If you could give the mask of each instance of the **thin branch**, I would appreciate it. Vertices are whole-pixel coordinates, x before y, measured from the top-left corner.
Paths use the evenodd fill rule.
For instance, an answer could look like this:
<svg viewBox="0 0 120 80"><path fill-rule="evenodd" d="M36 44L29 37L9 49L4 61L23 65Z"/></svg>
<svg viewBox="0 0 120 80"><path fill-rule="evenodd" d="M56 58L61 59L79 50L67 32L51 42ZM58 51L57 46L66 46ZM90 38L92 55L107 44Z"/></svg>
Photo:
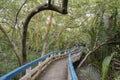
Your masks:
<svg viewBox="0 0 120 80"><path fill-rule="evenodd" d="M120 44L120 39L117 40L109 41L108 44L116 44L116 43Z"/></svg>
<svg viewBox="0 0 120 80"><path fill-rule="evenodd" d="M14 29L18 21L18 17L21 10L26 3L28 1L26 0L24 2L20 7L17 13L16 14L15 22L14 27Z"/></svg>
<svg viewBox="0 0 120 80"><path fill-rule="evenodd" d="M18 17L20 13L21 10L25 4L26 4L27 0L25 0L21 6L20 7L16 14L15 21L13 28L14 28L12 34L14 34L15 28L18 22ZM19 26L18 28L20 29ZM21 34L20 35L21 37Z"/></svg>

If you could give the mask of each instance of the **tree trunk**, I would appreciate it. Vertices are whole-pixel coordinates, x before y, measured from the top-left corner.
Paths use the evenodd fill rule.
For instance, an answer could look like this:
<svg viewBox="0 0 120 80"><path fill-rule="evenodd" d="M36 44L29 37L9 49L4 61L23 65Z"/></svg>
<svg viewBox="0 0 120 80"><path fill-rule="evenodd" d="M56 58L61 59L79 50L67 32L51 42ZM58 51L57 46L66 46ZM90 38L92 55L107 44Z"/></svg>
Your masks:
<svg viewBox="0 0 120 80"><path fill-rule="evenodd" d="M28 25L33 16L40 12L40 11L49 10L55 11L60 13L63 14L67 14L67 8L68 0L63 0L63 4L62 8L51 4L50 2L37 7L30 12L25 20L24 24L23 25L23 31L22 44L22 64L25 64L27 61L26 46L26 42L27 32ZM50 1L52 0L48 0Z"/></svg>
<svg viewBox="0 0 120 80"><path fill-rule="evenodd" d="M46 28L46 32L44 36L44 40L42 52L41 56L43 56L45 54L47 45L48 34L49 34L51 27L53 15L53 11L52 10L50 17L50 18L47 29Z"/></svg>

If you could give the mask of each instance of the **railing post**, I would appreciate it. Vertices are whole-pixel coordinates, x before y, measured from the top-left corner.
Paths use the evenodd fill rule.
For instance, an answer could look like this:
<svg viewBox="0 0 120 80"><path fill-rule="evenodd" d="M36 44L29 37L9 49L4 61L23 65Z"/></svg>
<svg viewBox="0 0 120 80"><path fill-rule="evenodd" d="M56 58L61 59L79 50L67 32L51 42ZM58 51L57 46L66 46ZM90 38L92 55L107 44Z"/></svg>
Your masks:
<svg viewBox="0 0 120 80"><path fill-rule="evenodd" d="M26 76L28 73L28 79L26 80L31 80L31 67L27 69L26 72Z"/></svg>
<svg viewBox="0 0 120 80"><path fill-rule="evenodd" d="M26 68L26 72L24 76L27 76L25 77L20 78L20 80L31 80L31 67L27 69Z"/></svg>

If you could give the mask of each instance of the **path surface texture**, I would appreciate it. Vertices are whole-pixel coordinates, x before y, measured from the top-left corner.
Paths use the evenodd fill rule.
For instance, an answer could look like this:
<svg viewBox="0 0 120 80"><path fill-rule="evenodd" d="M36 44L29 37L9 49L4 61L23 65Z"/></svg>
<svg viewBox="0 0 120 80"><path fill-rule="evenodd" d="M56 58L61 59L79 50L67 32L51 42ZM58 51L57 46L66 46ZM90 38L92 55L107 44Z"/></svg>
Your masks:
<svg viewBox="0 0 120 80"><path fill-rule="evenodd" d="M67 71L68 73L67 63L68 59L66 58L64 59L58 60L54 62L51 63L39 76L38 80L67 80Z"/></svg>

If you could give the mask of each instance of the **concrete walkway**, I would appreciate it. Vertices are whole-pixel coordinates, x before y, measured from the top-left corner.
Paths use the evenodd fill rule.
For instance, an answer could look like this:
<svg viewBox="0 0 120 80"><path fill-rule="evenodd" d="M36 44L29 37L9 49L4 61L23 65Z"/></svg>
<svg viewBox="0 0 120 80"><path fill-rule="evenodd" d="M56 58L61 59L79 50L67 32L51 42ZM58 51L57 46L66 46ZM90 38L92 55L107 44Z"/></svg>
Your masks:
<svg viewBox="0 0 120 80"><path fill-rule="evenodd" d="M64 59L62 59L54 62L49 65L45 70L45 71L42 72L42 74L40 74L38 79L36 80L67 80L67 71L68 73L67 63L68 59L66 58Z"/></svg>

